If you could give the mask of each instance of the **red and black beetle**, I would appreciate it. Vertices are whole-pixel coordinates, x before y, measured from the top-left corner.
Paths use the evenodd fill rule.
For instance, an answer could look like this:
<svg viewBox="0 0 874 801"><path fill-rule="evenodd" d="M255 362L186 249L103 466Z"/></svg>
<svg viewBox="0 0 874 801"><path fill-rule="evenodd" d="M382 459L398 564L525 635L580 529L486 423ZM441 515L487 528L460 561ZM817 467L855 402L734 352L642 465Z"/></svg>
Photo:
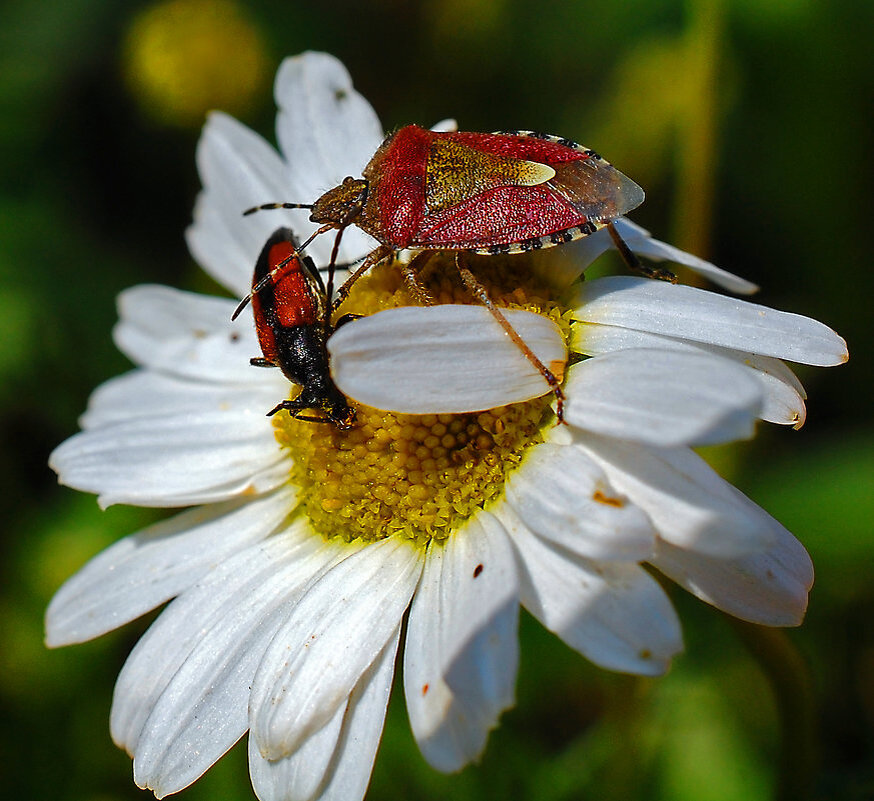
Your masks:
<svg viewBox="0 0 874 801"><path fill-rule="evenodd" d="M280 228L269 237L258 258L253 276L251 294L237 307L232 319L236 318L251 299L257 335L264 357L253 357L249 362L255 366L278 367L290 381L302 387L296 398L283 401L269 412L268 416L285 409L298 419L315 422L330 422L342 430L352 428L356 413L330 377L327 340L331 332L330 310L325 287L318 271L309 257L300 257L292 230ZM302 414L307 410L318 410L323 417Z"/></svg>

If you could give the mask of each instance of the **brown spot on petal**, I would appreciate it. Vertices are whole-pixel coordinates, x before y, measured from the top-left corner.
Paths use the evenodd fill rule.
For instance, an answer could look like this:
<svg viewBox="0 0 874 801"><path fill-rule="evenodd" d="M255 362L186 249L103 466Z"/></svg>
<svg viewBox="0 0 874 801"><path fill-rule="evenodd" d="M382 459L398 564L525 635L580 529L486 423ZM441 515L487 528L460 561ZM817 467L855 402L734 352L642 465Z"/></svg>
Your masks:
<svg viewBox="0 0 874 801"><path fill-rule="evenodd" d="M428 693L430 685L426 683L426 684L423 685L422 690L422 694L424 697Z"/></svg>
<svg viewBox="0 0 874 801"><path fill-rule="evenodd" d="M478 564L474 570L473 573L473 577L476 578L481 574L484 568L483 564Z"/></svg>
<svg viewBox="0 0 874 801"><path fill-rule="evenodd" d="M592 494L593 501L617 508L622 508L624 505L624 501L620 498L609 496L600 490L597 490Z"/></svg>

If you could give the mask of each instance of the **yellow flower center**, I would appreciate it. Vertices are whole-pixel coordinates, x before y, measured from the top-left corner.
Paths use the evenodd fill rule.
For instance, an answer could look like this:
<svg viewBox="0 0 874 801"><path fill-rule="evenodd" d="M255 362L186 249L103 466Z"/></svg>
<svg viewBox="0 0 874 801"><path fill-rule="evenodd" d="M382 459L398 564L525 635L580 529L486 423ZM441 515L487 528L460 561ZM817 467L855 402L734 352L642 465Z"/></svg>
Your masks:
<svg viewBox="0 0 874 801"><path fill-rule="evenodd" d="M291 482L300 488L299 512L307 516L315 530L327 538L378 540L395 534L423 544L433 539L444 540L470 516L499 497L507 474L521 462L528 447L543 441L543 430L555 422L550 406L552 394L487 411L462 414L414 415L394 413L354 403L358 419L353 429L344 432L331 425L298 420L283 412L274 417L277 440L293 459ZM477 273L498 305L547 313L568 336L570 313L549 297L556 293L524 271L521 257L493 257L477 260ZM376 268L358 282L338 313L370 314L380 310L414 304L397 267ZM437 303L472 303L454 268L438 255L418 275L421 284Z"/></svg>

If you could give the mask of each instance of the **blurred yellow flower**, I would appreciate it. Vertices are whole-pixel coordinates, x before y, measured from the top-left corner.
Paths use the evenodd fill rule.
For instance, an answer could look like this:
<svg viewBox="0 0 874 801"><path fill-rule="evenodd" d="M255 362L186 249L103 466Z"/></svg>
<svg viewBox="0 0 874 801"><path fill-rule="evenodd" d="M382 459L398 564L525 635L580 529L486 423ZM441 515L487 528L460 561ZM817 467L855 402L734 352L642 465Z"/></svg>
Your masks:
<svg viewBox="0 0 874 801"><path fill-rule="evenodd" d="M163 123L185 127L201 125L206 112L214 108L228 109L243 115L261 93L268 78L268 59L260 33L239 5L229 0L170 0L155 4L137 16L131 26L124 51L124 71L128 86L146 112Z"/></svg>

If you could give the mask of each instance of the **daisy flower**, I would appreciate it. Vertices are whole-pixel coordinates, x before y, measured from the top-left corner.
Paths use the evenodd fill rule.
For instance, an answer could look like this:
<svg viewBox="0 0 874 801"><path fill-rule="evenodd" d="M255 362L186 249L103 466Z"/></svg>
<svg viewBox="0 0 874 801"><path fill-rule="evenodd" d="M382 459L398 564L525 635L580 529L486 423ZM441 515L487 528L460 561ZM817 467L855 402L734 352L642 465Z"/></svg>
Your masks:
<svg viewBox="0 0 874 801"><path fill-rule="evenodd" d="M357 407L358 424L350 430L264 413L296 391L278 372L249 366L258 349L251 320L229 320L265 239L281 224L306 237L313 229L304 211L286 211L241 217L241 209L270 200L309 200L362 168L383 138L379 122L335 58L312 53L284 61L276 80L278 151L225 114L210 116L196 156L204 185L187 238L193 255L233 296L218 299L153 285L124 291L114 340L137 367L95 390L78 432L50 457L62 483L97 494L100 503L190 508L115 543L61 587L46 613L49 646L82 643L168 603L132 652L118 679L111 712L111 736L133 756L135 782L161 797L190 785L247 733L251 779L259 799L361 799L376 755L399 648L409 721L424 758L438 770L455 771L480 755L502 712L514 702L519 604L588 659L607 669L647 675L662 674L682 647L680 624L653 568L708 603L745 620L776 626L799 624L814 574L805 549L785 528L709 468L691 447L751 437L758 419L799 427L805 418L804 391L784 361L833 366L848 358L843 340L819 322L697 289L630 277L571 282L611 241L600 233L550 252L475 260L477 272L527 343L564 381L566 425L555 425L548 387L482 308L471 303L438 253L420 276L441 305L412 308L398 270L389 265L360 280L344 308L367 316L343 326L330 341L334 379ZM680 262L741 293L752 285L654 239L630 221L616 223L636 253ZM353 227L344 235L339 261L354 262L374 243ZM308 249L318 263L327 262L333 237L320 237Z"/></svg>

